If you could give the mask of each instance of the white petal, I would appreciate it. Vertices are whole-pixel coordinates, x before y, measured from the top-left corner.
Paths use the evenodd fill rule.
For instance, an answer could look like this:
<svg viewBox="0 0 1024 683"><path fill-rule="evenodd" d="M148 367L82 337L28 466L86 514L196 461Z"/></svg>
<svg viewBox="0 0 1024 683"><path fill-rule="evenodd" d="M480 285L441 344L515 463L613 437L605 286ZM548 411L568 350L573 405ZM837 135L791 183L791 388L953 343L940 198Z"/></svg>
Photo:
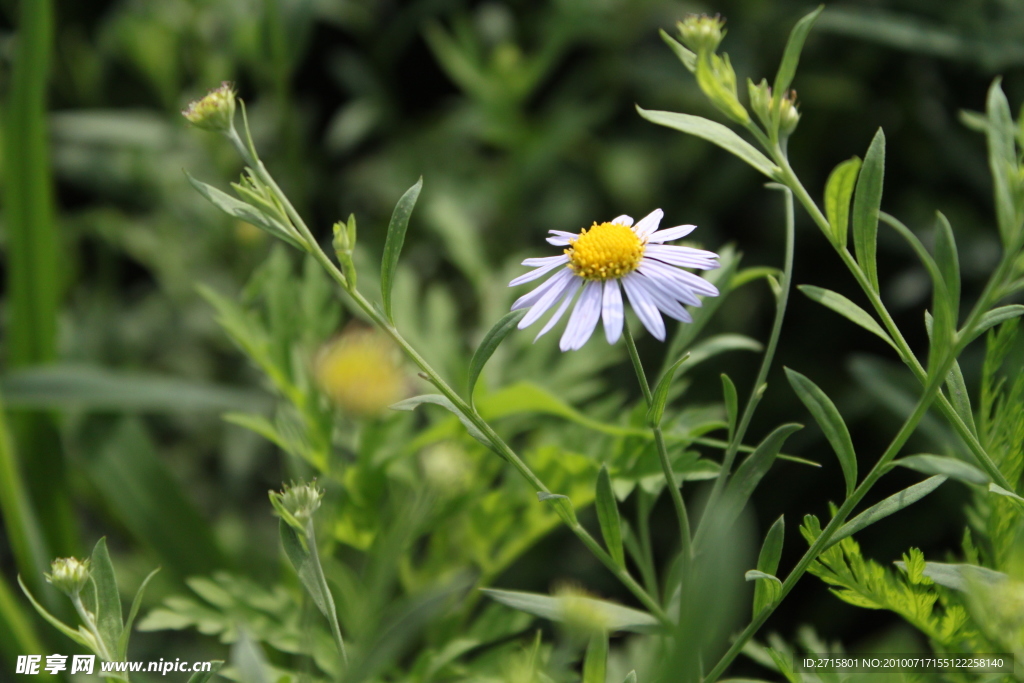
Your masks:
<svg viewBox="0 0 1024 683"><path fill-rule="evenodd" d="M527 266L534 267L547 265L553 263L564 263L569 261L568 256L564 254L548 257L532 258L525 259L522 263L522 265Z"/></svg>
<svg viewBox="0 0 1024 683"><path fill-rule="evenodd" d="M576 278L571 283L562 299L561 304L546 324L536 336L534 342L541 336L551 329L560 319L571 302L582 284L582 279Z"/></svg>
<svg viewBox="0 0 1024 683"><path fill-rule="evenodd" d="M680 275L692 289L701 294L708 296L719 296L719 290L711 283L697 275L684 271L680 271Z"/></svg>
<svg viewBox="0 0 1024 683"><path fill-rule="evenodd" d="M555 275L532 291L522 296L513 303L511 310L517 310L529 307L533 305L553 287L559 287L563 285L566 279L574 276L569 269L564 269L555 274Z"/></svg>
<svg viewBox="0 0 1024 683"><path fill-rule="evenodd" d="M682 225L657 231L651 234L648 238L648 243L661 243L680 239L691 233L697 227L694 225Z"/></svg>
<svg viewBox="0 0 1024 683"><path fill-rule="evenodd" d="M509 287L517 286L537 279L568 261L568 257L564 255L561 257L549 257L553 260L533 270L514 279L509 283ZM527 261L541 260L543 259L527 259Z"/></svg>
<svg viewBox="0 0 1024 683"><path fill-rule="evenodd" d="M554 236L546 238L546 241L551 244L557 246L567 246L571 240L579 236L575 233L556 230L551 230L548 232Z"/></svg>
<svg viewBox="0 0 1024 683"><path fill-rule="evenodd" d="M537 301L531 308L518 325L518 329L524 329L535 322L549 309L558 301L565 292L572 284L574 276L570 274L568 278L561 281L558 285L547 290Z"/></svg>
<svg viewBox="0 0 1024 683"><path fill-rule="evenodd" d="M624 319L624 313L620 287L617 280L613 279L605 281L603 293L602 314L603 325L608 343L615 344L621 335Z"/></svg>
<svg viewBox="0 0 1024 683"><path fill-rule="evenodd" d="M684 272L678 268L645 257L641 262L638 271L651 279L664 291L676 299L690 305L701 306L702 304L692 289L683 278L678 274Z"/></svg>
<svg viewBox="0 0 1024 683"><path fill-rule="evenodd" d="M642 287L637 285L635 280L642 277L635 273L630 273L621 279L631 304L643 324L652 335L661 341L665 340L666 333L664 323L656 305L650 298Z"/></svg>
<svg viewBox="0 0 1024 683"><path fill-rule="evenodd" d="M681 247L668 245L648 244L644 251L645 256L652 257L664 262L679 266L702 269L712 269L718 267L717 256L712 252L685 247Z"/></svg>
<svg viewBox="0 0 1024 683"><path fill-rule="evenodd" d="M692 322L692 316L674 299L666 292L658 287L659 284L644 276L637 278L636 283L643 288L661 311L673 318L687 323Z"/></svg>
<svg viewBox="0 0 1024 683"><path fill-rule="evenodd" d="M612 220L611 223L624 225L628 227L633 225L633 220L631 216L625 215L620 215Z"/></svg>
<svg viewBox="0 0 1024 683"><path fill-rule="evenodd" d="M559 345L562 351L577 350L583 346L593 333L601 313L601 282L591 281L586 284L573 311Z"/></svg>
<svg viewBox="0 0 1024 683"><path fill-rule="evenodd" d="M661 209L657 209L640 220L633 228L636 235L642 239L647 237L656 231L663 217L664 213Z"/></svg>

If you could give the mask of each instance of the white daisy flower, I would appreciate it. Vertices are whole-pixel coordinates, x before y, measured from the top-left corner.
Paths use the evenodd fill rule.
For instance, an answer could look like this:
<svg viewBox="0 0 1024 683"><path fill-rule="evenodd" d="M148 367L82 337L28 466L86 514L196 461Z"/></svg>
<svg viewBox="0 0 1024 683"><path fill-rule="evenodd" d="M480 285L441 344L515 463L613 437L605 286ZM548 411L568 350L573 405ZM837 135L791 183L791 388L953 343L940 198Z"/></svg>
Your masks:
<svg viewBox="0 0 1024 683"><path fill-rule="evenodd" d="M574 299L576 303L560 343L561 351L577 350L587 342L601 317L608 342L615 343L620 337L624 322L623 290L644 326L657 339L664 341L667 332L661 313L683 322L692 322L692 318L682 304L702 306L697 295L716 296L720 293L711 283L681 268L712 269L719 267L718 255L710 251L663 244L687 236L696 226L684 225L658 230L664 211L657 209L634 225L631 217L624 215L582 230L577 234L552 229L549 244L566 247L562 255L524 260L523 265L534 267L533 271L511 280L509 287L535 280L552 271L557 271L548 280L515 302L511 310L530 308L517 327L523 329L531 325L557 304L557 309L536 337L545 334L559 321Z"/></svg>

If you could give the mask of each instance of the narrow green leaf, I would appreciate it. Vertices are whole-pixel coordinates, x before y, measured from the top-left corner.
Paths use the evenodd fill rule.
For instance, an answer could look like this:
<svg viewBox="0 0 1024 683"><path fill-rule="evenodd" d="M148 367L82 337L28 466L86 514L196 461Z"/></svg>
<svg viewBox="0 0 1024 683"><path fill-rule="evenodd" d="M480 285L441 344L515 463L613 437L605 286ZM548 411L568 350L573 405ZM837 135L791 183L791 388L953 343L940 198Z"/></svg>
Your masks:
<svg viewBox="0 0 1024 683"><path fill-rule="evenodd" d="M923 574L939 585L966 593L974 586L996 586L1008 580L1008 575L988 568L975 565L932 562L926 562ZM896 565L905 570L905 562L896 560Z"/></svg>
<svg viewBox="0 0 1024 683"><path fill-rule="evenodd" d="M91 556L91 575L96 588L96 619L98 631L109 652L116 652L123 630L121 601L116 581L115 570L108 554L105 537L96 543Z"/></svg>
<svg viewBox="0 0 1024 683"><path fill-rule="evenodd" d="M977 428L975 423L970 400L965 381L959 362L955 361L947 377L946 384L950 401L955 411L974 435L978 436Z"/></svg>
<svg viewBox="0 0 1024 683"><path fill-rule="evenodd" d="M792 29L774 82L773 93L776 97L782 97L789 88L795 75L802 50L806 39L814 23L825 7L821 4L818 8L806 15L797 22Z"/></svg>
<svg viewBox="0 0 1024 683"><path fill-rule="evenodd" d="M920 454L905 457L894 461L895 465L903 466L928 475L943 475L966 483L985 486L991 482L989 476L974 466L952 457L927 454Z"/></svg>
<svg viewBox="0 0 1024 683"><path fill-rule="evenodd" d="M952 229L948 220L941 212L937 212L935 252L935 259L950 298L949 303L955 325L959 309L960 289L960 270L958 253Z"/></svg>
<svg viewBox="0 0 1024 683"><path fill-rule="evenodd" d="M623 683L637 683L637 675L635 670L631 670L623 681Z"/></svg>
<svg viewBox="0 0 1024 683"><path fill-rule="evenodd" d="M661 111L651 111L636 107L642 117L656 124L668 127L710 141L733 154L772 180L776 180L779 169L768 158L730 129L722 124L700 117L686 114Z"/></svg>
<svg viewBox="0 0 1024 683"><path fill-rule="evenodd" d="M690 355L689 351L672 364L661 377L652 393L652 402L648 409L646 417L648 424L653 427L658 427L661 423L672 382L676 372L684 362L689 359Z"/></svg>
<svg viewBox="0 0 1024 683"><path fill-rule="evenodd" d="M545 491L537 491L538 502L546 502L551 504L561 519L571 526L577 523L577 519L574 507L569 497L562 494L557 494Z"/></svg>
<svg viewBox="0 0 1024 683"><path fill-rule="evenodd" d="M76 630L65 624L51 614L39 604L25 585L19 574L18 579L19 586L39 615L52 626L69 638L75 642L95 652L98 649L93 637L87 632Z"/></svg>
<svg viewBox="0 0 1024 683"><path fill-rule="evenodd" d="M144 578L137 591L132 603L119 640L115 651L116 655L119 660L127 660L127 652L134 621L140 608L145 590L149 582L161 570L158 568L153 570Z"/></svg>
<svg viewBox="0 0 1024 683"><path fill-rule="evenodd" d="M847 245L851 201L861 166L861 159L855 156L837 165L828 178L825 189L824 204L831 232L828 236L837 249L844 249Z"/></svg>
<svg viewBox="0 0 1024 683"><path fill-rule="evenodd" d="M389 225L384 248L381 270L381 284L382 298L385 314L389 321L393 323L391 292L408 225L412 212L422 188L423 181L421 177L399 200L392 215Z"/></svg>
<svg viewBox="0 0 1024 683"><path fill-rule="evenodd" d="M988 92L986 108L987 125L985 130L987 135L989 164L993 178L996 214L1001 239L1004 246L1010 245L1020 228L1020 223L1014 191L1019 183L1014 177L1017 169L1017 159L1013 121L1007 99L1001 87L1001 78L995 78Z"/></svg>
<svg viewBox="0 0 1024 683"><path fill-rule="evenodd" d="M609 553L619 566L625 568L625 561L621 531L621 523L617 503L612 489L611 480L606 466L602 465L597 481L595 498L598 517L603 537Z"/></svg>
<svg viewBox="0 0 1024 683"><path fill-rule="evenodd" d="M602 619L608 632L625 631L641 633L650 633L659 630L659 622L648 613L598 599L581 596L559 597L533 593L492 589L479 589L484 593L496 601L518 610L557 622L562 622L571 617L573 608L584 607Z"/></svg>
<svg viewBox="0 0 1024 683"><path fill-rule="evenodd" d="M582 678L582 683L606 683L607 658L609 646L607 633L602 632L591 635L584 659Z"/></svg>
<svg viewBox="0 0 1024 683"><path fill-rule="evenodd" d="M847 497L853 492L857 482L857 460L851 437L845 422L834 404L822 390L807 377L786 367L787 378L797 395L808 409L822 430L837 456L844 475Z"/></svg>
<svg viewBox="0 0 1024 683"><path fill-rule="evenodd" d="M439 394L426 394L406 399L390 406L391 410L411 411L423 404L428 403L438 405L445 408L459 419L472 437L489 448L493 449L493 445L483 432L446 397Z"/></svg>
<svg viewBox="0 0 1024 683"><path fill-rule="evenodd" d="M976 327L970 339L972 341L989 329L1007 320L1024 315L1024 305L1016 304L1012 304L996 308L989 311L980 317Z"/></svg>
<svg viewBox="0 0 1024 683"><path fill-rule="evenodd" d="M210 662L211 666L211 670L207 672L201 672L193 674L189 679L187 683L208 683L213 677L223 666L224 662L220 660L214 660Z"/></svg>
<svg viewBox="0 0 1024 683"><path fill-rule="evenodd" d="M988 489L989 491L1002 496L1008 497L1020 503L1024 503L1024 498L1019 495L1000 486L994 483L990 483Z"/></svg>
<svg viewBox="0 0 1024 683"><path fill-rule="evenodd" d="M895 349L898 350L895 344L883 328L872 316L846 297L833 291L810 285L798 285L798 289L809 298L827 307L870 332L878 336Z"/></svg>
<svg viewBox="0 0 1024 683"><path fill-rule="evenodd" d="M187 179L194 188L215 206L228 215L257 227L299 249L306 250L307 248L298 236L294 234L294 229L245 202L235 198L220 190L196 179L186 172Z"/></svg>
<svg viewBox="0 0 1024 683"><path fill-rule="evenodd" d="M737 514L752 494L759 482L771 467L782 446L789 435L802 428L800 424L784 424L777 428L767 436L736 470L726 488L726 496L734 507L733 514Z"/></svg>
<svg viewBox="0 0 1024 683"><path fill-rule="evenodd" d="M769 529L766 535L760 551L757 563L757 571L764 574L773 576L777 573L783 547L785 523L784 516L780 516ZM758 581L755 585L755 591L753 601L753 615L755 616L778 597L770 585L762 581ZM747 580L751 580L748 572Z"/></svg>
<svg viewBox="0 0 1024 683"><path fill-rule="evenodd" d="M738 414L738 396L736 388L734 384L727 374L721 373L721 378L723 393L723 398L727 416L728 432L730 440L735 432Z"/></svg>
<svg viewBox="0 0 1024 683"><path fill-rule="evenodd" d="M878 280L876 258L877 230L883 187L885 156L885 139L883 131L879 129L869 147L859 173L854 196L852 221L853 237L856 258L874 290L878 292Z"/></svg>
<svg viewBox="0 0 1024 683"><path fill-rule="evenodd" d="M842 526L833 537L830 545L850 536L916 502L930 493L947 480L945 475L935 475L923 481L913 485L895 494L872 506Z"/></svg>
<svg viewBox="0 0 1024 683"><path fill-rule="evenodd" d="M525 314L525 310L510 311L498 321L486 334L472 357L469 368L468 393L470 405L473 405L473 396L476 383L485 365L500 344L511 331L515 329L518 323Z"/></svg>
<svg viewBox="0 0 1024 683"><path fill-rule="evenodd" d="M691 51L670 35L664 29L659 29L659 33L662 39L670 48L687 70L692 73L696 71L697 67L697 55Z"/></svg>
<svg viewBox="0 0 1024 683"><path fill-rule="evenodd" d="M252 638L245 630L240 630L238 639L231 649L231 661L233 668L237 670L238 680L242 683L272 683L273 679L268 662L259 643Z"/></svg>

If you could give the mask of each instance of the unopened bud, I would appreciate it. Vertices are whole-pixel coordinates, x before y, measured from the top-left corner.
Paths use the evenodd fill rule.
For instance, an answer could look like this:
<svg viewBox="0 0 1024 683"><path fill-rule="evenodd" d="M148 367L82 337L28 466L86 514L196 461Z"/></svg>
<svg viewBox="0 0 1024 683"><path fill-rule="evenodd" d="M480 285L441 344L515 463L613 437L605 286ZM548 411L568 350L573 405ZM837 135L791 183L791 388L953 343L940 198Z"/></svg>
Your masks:
<svg viewBox="0 0 1024 683"><path fill-rule="evenodd" d="M270 492L271 500L279 515L290 525L300 531L304 530L307 523L320 507L324 492L314 484L303 484L287 484L282 492Z"/></svg>
<svg viewBox="0 0 1024 683"><path fill-rule="evenodd" d="M749 114L737 98L736 77L728 55L720 55L702 51L698 56L698 61L696 75L699 86L712 103L721 111L736 122L745 125L749 120Z"/></svg>
<svg viewBox="0 0 1024 683"><path fill-rule="evenodd" d="M779 104L780 108L779 129L781 135L786 136L790 135L796 128L799 122L800 116L796 102L796 90L791 90L786 96L782 98Z"/></svg>
<svg viewBox="0 0 1024 683"><path fill-rule="evenodd" d="M771 118L770 114L772 91L765 78L756 84L752 80L748 79L748 91L750 106L766 128L770 128L770 122Z"/></svg>
<svg viewBox="0 0 1024 683"><path fill-rule="evenodd" d="M236 106L236 94L231 83L225 81L221 86L211 91L204 97L190 103L188 107L182 111L183 116L191 123L199 128L215 132L227 132L233 125Z"/></svg>
<svg viewBox="0 0 1024 683"><path fill-rule="evenodd" d="M724 25L724 20L719 16L712 17L705 15L690 14L682 21L677 24L682 42L690 49L699 54L706 52L713 53L717 48L725 36Z"/></svg>
<svg viewBox="0 0 1024 683"><path fill-rule="evenodd" d="M51 565L51 573L44 575L46 581L53 585L62 592L70 596L75 596L84 588L91 576L90 565L90 559L80 560L75 557L55 559Z"/></svg>

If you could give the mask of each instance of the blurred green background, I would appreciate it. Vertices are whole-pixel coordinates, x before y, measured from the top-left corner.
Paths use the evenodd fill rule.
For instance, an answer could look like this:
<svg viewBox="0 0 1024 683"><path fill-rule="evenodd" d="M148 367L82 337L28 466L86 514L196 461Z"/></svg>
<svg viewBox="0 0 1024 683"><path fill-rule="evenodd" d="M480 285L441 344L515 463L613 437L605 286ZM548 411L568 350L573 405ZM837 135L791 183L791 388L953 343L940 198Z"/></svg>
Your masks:
<svg viewBox="0 0 1024 683"><path fill-rule="evenodd" d="M152 606L193 574L243 565L256 580L271 580L281 569L264 492L292 474L270 443L218 419L222 411L266 403L258 376L230 344L196 285L235 295L271 248L264 234L220 215L188 185L182 170L222 187L242 170L222 139L188 130L178 110L225 79L238 84L262 157L309 222L326 240L331 223L355 212L365 253L379 254L393 203L422 174L425 185L402 257L422 280L456 295L437 333L462 339L478 315L496 321L508 296L501 289L523 257L548 253L542 239L548 229L572 230L625 212L637 217L663 207L668 224L696 223L695 237L711 250L735 243L748 266L781 264L782 204L750 169L709 144L645 123L633 105L716 117L690 76L657 36L689 12L721 13L728 20L727 50L740 78L772 76L791 24L813 6L790 0L725 0L717 4L636 0L466 1L398 0L8 0L0 3L2 332L0 390L29 499L22 501L5 485L1 599L24 603L15 583L19 543L10 530L10 516L35 510L38 545L53 555L81 554L105 534L128 590L155 564L165 567L146 600ZM1010 0L883 0L830 4L809 39L795 83L804 117L789 146L793 166L816 196L833 165L865 150L877 126L885 129L889 150L883 208L920 230L942 209L955 228L968 298L998 257L983 139L958 123L958 110L981 110L990 80L1000 74L1013 107L1024 97L1024 6ZM808 417L781 377L781 363L810 376L837 402L862 453L879 454L897 423L885 406L898 401L901 378L885 345L794 294L783 335L779 365L750 434L755 442L774 424ZM894 618L843 605L808 578L767 625L788 637L805 622L846 645L909 642L918 637ZM866 554L886 563L914 544L937 559L960 538L964 491L951 486L863 535ZM570 575L612 597L628 600L567 532L556 531L509 571L507 585L539 591ZM826 496L842 496L838 467L815 471L788 463L774 469L753 500L762 530L778 515L826 514ZM920 310L929 295L927 275L885 230L879 235L883 294L917 349L925 339ZM796 280L856 296L828 243L799 216ZM766 338L772 312L766 285L740 289L712 324L713 330ZM718 400L718 372L728 371L745 393L756 370L756 355L737 353L696 373L690 398ZM213 640L188 631L174 635L174 647L197 658L224 655ZM808 427L786 444L790 453L824 461L821 432ZM604 370L606 385L637 394L629 368L620 362ZM670 543L672 514L667 499L660 502L655 537ZM913 481L910 473L892 475L872 494L875 500ZM141 636L138 647L165 657L169 635ZM918 448L950 438L936 421L916 437ZM980 349L961 360L973 390ZM662 348L645 337L640 351L659 362ZM560 395L586 401L594 392L569 386ZM0 633L5 658L16 651ZM28 584L46 593L37 574Z"/></svg>

